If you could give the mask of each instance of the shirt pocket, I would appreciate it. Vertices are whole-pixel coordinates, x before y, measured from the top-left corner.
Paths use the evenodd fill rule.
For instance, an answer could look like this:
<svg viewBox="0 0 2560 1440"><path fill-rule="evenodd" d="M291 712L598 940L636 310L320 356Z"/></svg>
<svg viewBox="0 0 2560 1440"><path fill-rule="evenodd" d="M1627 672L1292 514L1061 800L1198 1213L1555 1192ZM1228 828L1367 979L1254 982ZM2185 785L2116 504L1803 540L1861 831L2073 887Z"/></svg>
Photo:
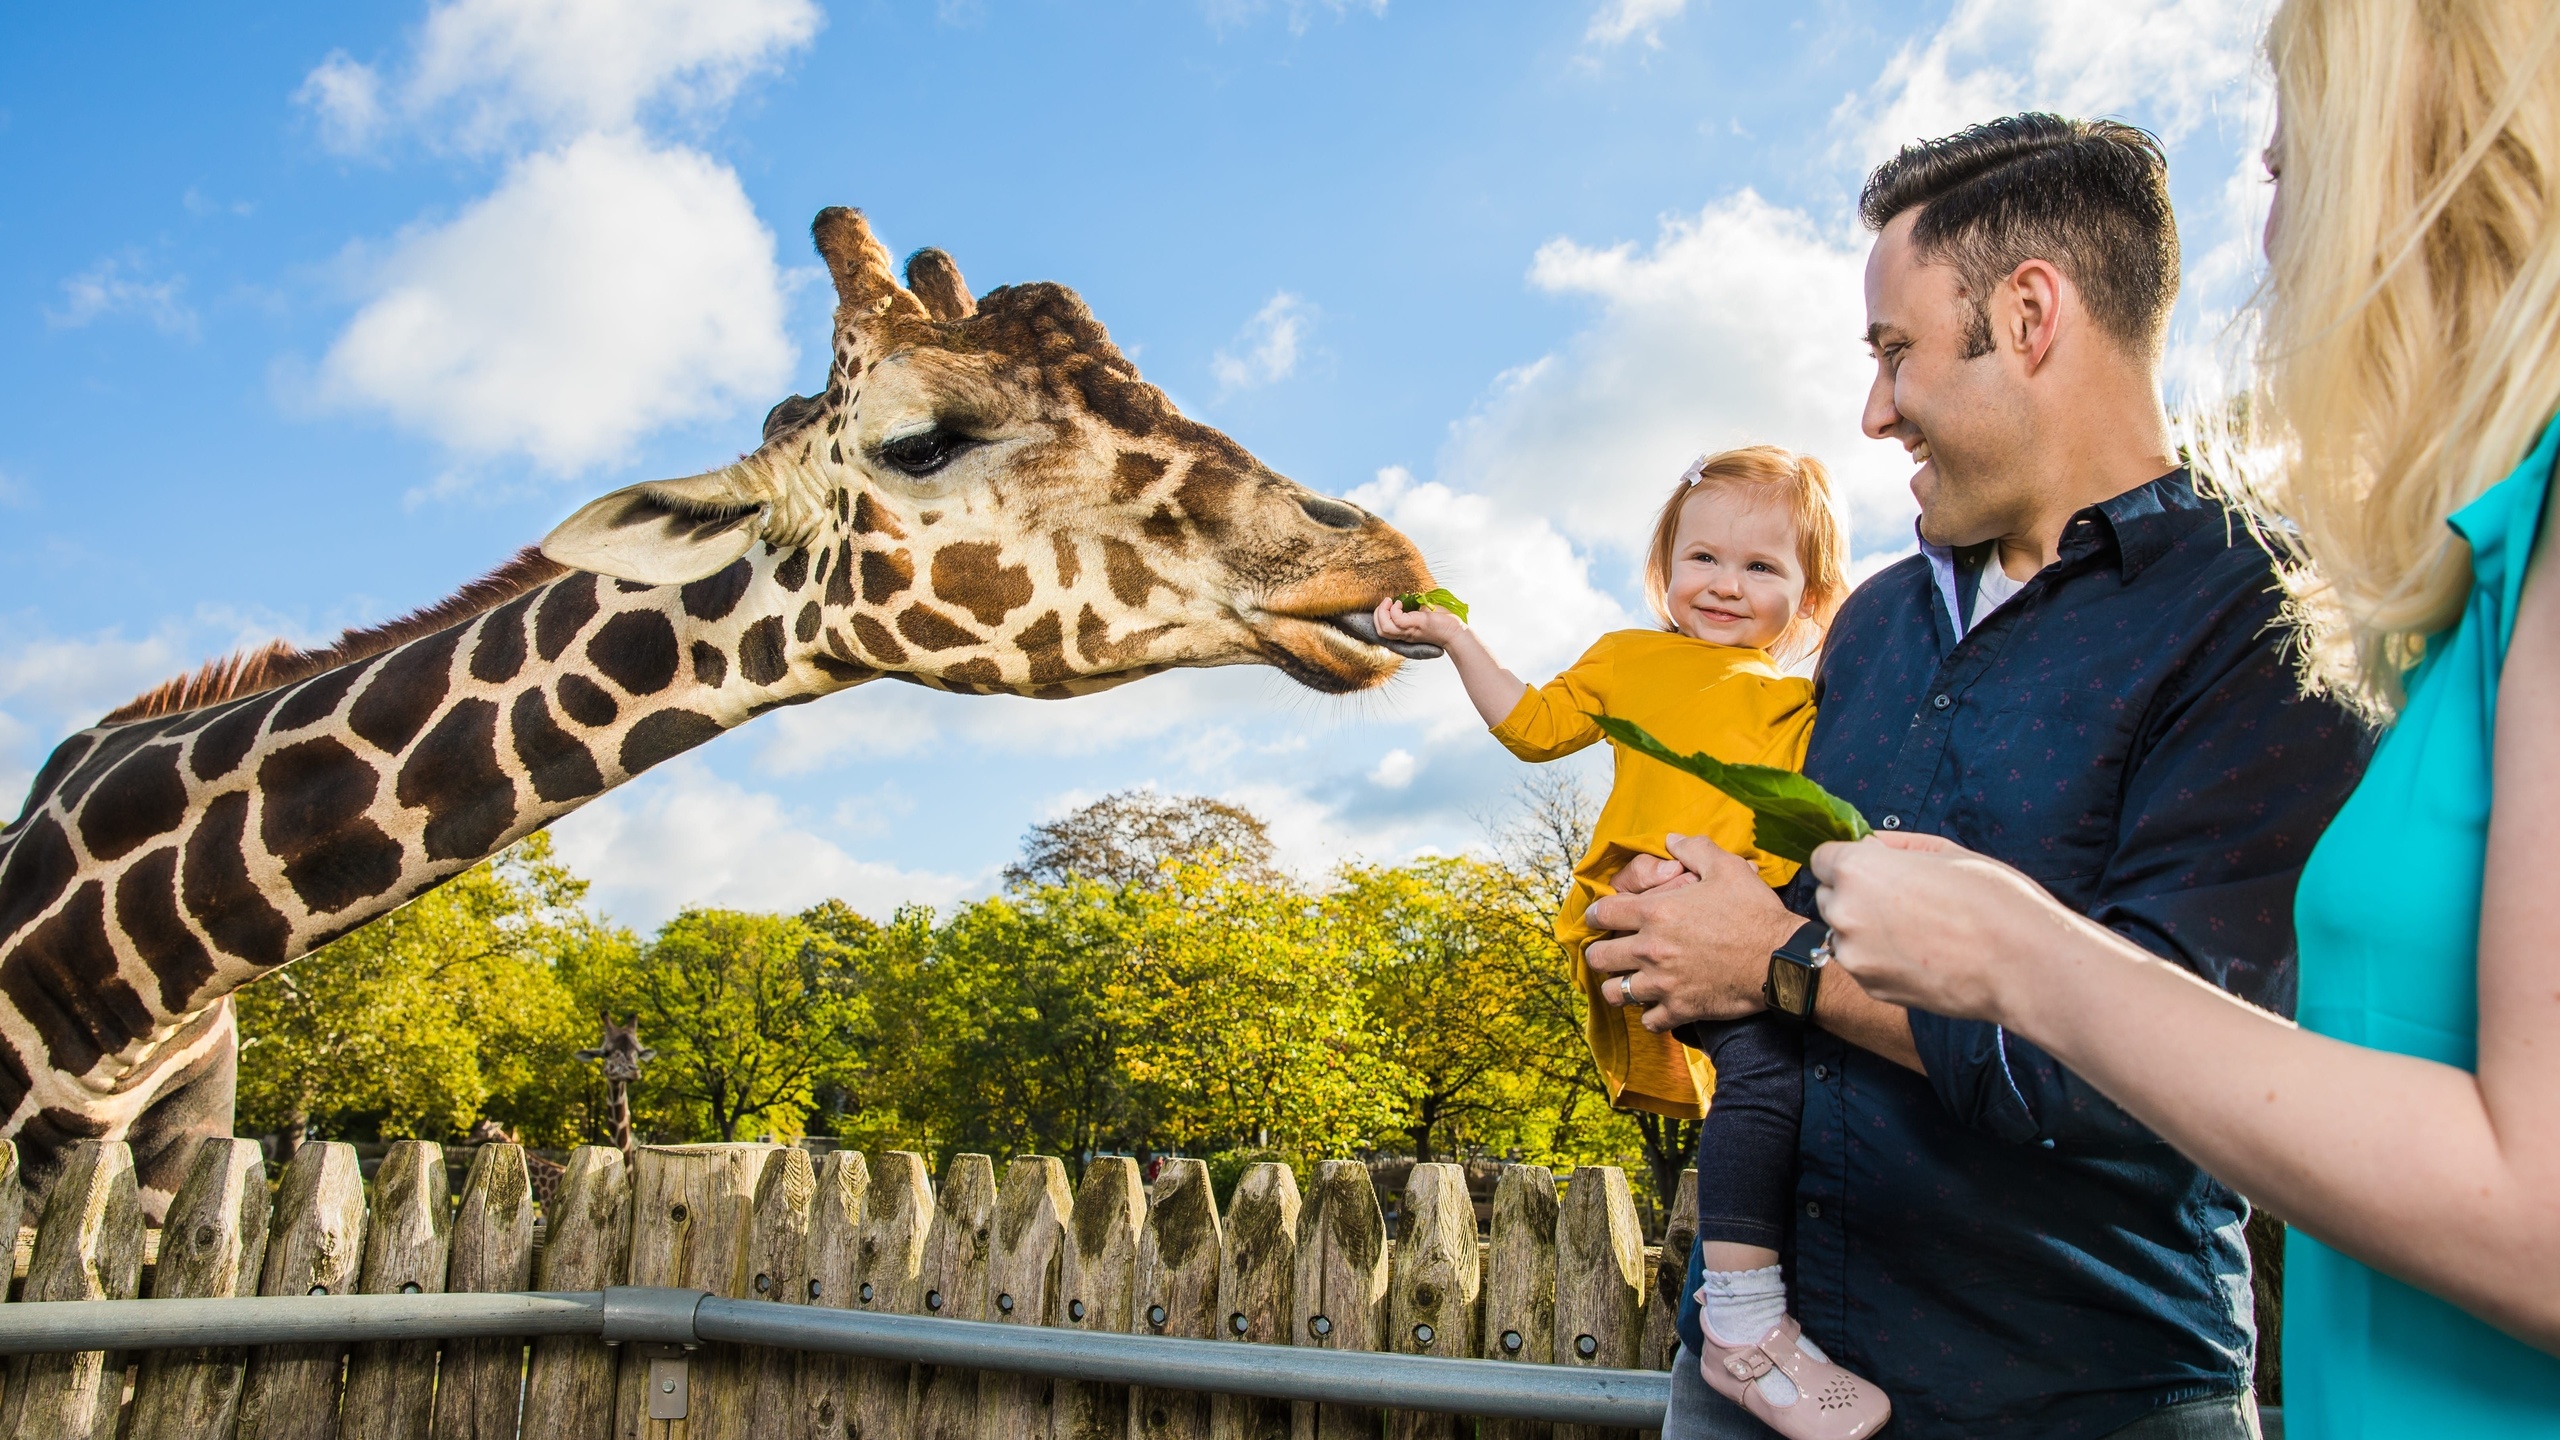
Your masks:
<svg viewBox="0 0 2560 1440"><path fill-rule="evenodd" d="M1960 842L2007 862L2058 891L2073 888L2068 882L2094 879L2105 868L2119 831L2124 771L2136 714L2128 702L2108 695L2059 695L2034 698L1999 708L1958 741L1962 761L1949 813L1951 835Z"/></svg>

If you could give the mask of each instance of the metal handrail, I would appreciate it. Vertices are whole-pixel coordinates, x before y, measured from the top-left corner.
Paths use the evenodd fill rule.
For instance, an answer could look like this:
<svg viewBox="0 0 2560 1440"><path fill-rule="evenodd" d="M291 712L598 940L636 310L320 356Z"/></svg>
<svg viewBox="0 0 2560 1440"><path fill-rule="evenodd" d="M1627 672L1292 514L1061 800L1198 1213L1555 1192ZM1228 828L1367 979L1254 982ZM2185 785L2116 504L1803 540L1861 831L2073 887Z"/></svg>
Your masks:
<svg viewBox="0 0 2560 1440"><path fill-rule="evenodd" d="M275 1297L205 1300L34 1302L0 1305L0 1354L372 1341L577 1335L658 1344L739 1343L1117 1384L1623 1428L1657 1428L1668 1404L1670 1377L1665 1373L1247 1344L870 1313L716 1297L695 1291L618 1286L601 1292Z"/></svg>

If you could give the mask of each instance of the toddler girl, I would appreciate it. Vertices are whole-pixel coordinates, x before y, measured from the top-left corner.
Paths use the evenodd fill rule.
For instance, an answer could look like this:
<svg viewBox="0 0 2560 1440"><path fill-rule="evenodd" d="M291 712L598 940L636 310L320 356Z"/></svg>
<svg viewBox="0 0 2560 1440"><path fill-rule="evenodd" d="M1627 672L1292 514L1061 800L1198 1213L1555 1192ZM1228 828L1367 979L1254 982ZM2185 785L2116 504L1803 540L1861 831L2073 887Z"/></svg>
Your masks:
<svg viewBox="0 0 2560 1440"><path fill-rule="evenodd" d="M1565 673L1533 690L1500 665L1464 623L1440 609L1406 612L1392 599L1375 613L1381 634L1441 645L1496 739L1525 761L1551 761L1603 739L1593 713L1634 721L1676 752L1704 751L1721 760L1800 769L1814 714L1811 682L1781 673L1786 660L1810 658L1845 592L1845 530L1823 466L1778 447L1756 446L1705 456L1686 471L1656 520L1646 572L1648 602L1666 629L1605 634ZM1803 1083L1797 1022L1774 1013L1683 1028L1681 1041L1646 1030L1614 982L1596 983L1581 955L1602 933L1586 926L1583 913L1634 854L1667 855L1666 833L1701 834L1752 863L1772 887L1791 880L1797 865L1756 850L1751 812L1702 781L1646 757L1619 752L1612 787L1555 928L1587 1003L1586 1034L1616 1107L1700 1119L1698 1242L1704 1249L1702 1374L1709 1384L1781 1434L1799 1440L1849 1440L1872 1433L1891 1413L1881 1390L1830 1363L1788 1316L1778 1249L1792 1197Z"/></svg>

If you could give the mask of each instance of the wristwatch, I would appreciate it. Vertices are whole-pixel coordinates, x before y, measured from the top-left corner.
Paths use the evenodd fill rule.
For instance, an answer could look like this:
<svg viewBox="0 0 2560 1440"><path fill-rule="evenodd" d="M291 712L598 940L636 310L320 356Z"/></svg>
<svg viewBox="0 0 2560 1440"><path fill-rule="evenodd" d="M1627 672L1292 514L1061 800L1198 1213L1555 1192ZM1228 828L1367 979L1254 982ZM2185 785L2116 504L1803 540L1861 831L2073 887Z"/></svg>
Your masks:
<svg viewBox="0 0 2560 1440"><path fill-rule="evenodd" d="M1763 994L1770 1009L1802 1023L1809 1022L1813 1016L1824 968L1831 960L1829 926L1816 919L1802 924L1787 941L1771 954Z"/></svg>

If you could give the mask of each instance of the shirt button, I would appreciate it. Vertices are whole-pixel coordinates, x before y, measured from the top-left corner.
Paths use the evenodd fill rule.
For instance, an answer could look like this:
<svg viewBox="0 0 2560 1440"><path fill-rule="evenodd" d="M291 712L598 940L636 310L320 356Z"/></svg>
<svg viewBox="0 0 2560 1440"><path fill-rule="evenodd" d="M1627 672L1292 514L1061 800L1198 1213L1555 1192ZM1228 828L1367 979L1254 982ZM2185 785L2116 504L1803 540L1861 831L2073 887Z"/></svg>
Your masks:
<svg viewBox="0 0 2560 1440"><path fill-rule="evenodd" d="M1879 821L1879 828L1887 830L1896 830L1900 828L1901 821L1898 815L1887 814Z"/></svg>
<svg viewBox="0 0 2560 1440"><path fill-rule="evenodd" d="M1819 1219L1821 1215L1821 1208L1818 1201L1808 1201L1805 1206L1805 1212L1809 1218Z"/></svg>
<svg viewBox="0 0 2560 1440"><path fill-rule="evenodd" d="M1942 711L1948 709L1952 702L1948 695L1942 693L1935 696L1931 702L1934 708Z"/></svg>
<svg viewBox="0 0 2560 1440"><path fill-rule="evenodd" d="M1814 1068L1813 1073L1816 1081L1828 1079L1829 1071L1827 1064L1817 1064Z"/></svg>

